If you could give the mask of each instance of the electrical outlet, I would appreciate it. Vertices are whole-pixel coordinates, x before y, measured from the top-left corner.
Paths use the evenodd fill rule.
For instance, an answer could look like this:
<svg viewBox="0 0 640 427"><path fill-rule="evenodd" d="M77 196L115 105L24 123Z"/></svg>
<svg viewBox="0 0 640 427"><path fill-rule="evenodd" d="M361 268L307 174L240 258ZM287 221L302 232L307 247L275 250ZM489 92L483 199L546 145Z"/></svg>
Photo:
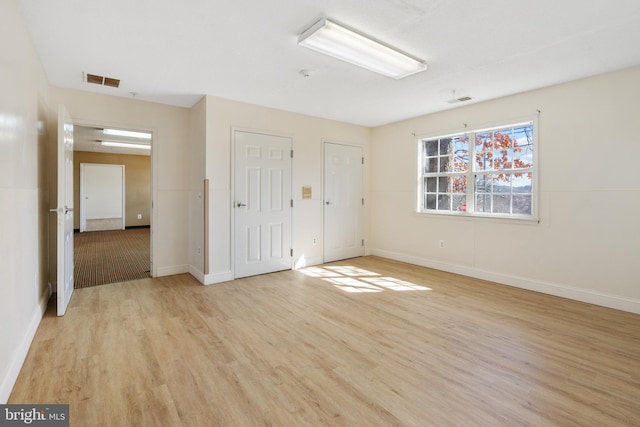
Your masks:
<svg viewBox="0 0 640 427"><path fill-rule="evenodd" d="M138 213L137 216L137 218L138 220L142 219L142 214Z"/></svg>
<svg viewBox="0 0 640 427"><path fill-rule="evenodd" d="M439 248L445 248L445 242L444 240L440 240L439 243Z"/></svg>
<svg viewBox="0 0 640 427"><path fill-rule="evenodd" d="M197 254L201 254L201 249L199 246L197 249Z"/></svg>
<svg viewBox="0 0 640 427"><path fill-rule="evenodd" d="M313 245L316 245L317 243L317 238L314 237L313 240Z"/></svg>

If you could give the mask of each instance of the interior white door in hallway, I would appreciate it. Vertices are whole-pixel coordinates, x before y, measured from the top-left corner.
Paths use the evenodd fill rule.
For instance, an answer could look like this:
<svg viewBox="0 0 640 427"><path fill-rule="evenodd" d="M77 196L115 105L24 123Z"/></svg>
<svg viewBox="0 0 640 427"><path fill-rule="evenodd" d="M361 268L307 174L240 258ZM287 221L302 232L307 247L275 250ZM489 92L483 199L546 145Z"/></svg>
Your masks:
<svg viewBox="0 0 640 427"><path fill-rule="evenodd" d="M356 257L364 255L364 233L363 162L362 147L330 143L326 142L324 146L324 261L327 262Z"/></svg>
<svg viewBox="0 0 640 427"><path fill-rule="evenodd" d="M74 231L73 208L74 197L73 188L73 173L74 125L69 113L64 106L60 105L58 112L57 173L57 207L50 209L57 214L57 229L56 233L57 245L56 281L57 305L57 316L64 315L74 290L73 235Z"/></svg>
<svg viewBox="0 0 640 427"><path fill-rule="evenodd" d="M292 138L235 130L233 139L234 147L233 217L234 221L234 276L238 278L284 270L292 268L291 239L292 209L291 204L291 161Z"/></svg>
<svg viewBox="0 0 640 427"><path fill-rule="evenodd" d="M80 232L88 231L121 230L125 229L125 165L100 164L80 163Z"/></svg>

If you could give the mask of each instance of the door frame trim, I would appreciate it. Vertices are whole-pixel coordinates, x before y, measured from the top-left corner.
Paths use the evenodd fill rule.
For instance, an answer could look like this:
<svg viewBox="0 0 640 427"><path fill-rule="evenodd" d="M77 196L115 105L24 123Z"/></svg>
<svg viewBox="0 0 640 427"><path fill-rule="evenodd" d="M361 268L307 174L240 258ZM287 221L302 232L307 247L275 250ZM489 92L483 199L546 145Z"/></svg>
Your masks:
<svg viewBox="0 0 640 427"><path fill-rule="evenodd" d="M235 280L236 274L235 216L234 212L235 206L235 172L236 158L235 154L236 138L235 139L236 132L242 132L263 135L287 138L291 138L291 150L294 150L295 140L293 134L281 132L236 126L231 126L230 141L230 152L231 156L230 175L230 192L229 196L230 218L230 263L232 280ZM294 210L292 207L291 212L291 246L293 246L294 236ZM293 184L294 178L293 174L294 166L294 158L291 158L291 193L293 198ZM292 262L290 268L293 269L294 257L292 257Z"/></svg>

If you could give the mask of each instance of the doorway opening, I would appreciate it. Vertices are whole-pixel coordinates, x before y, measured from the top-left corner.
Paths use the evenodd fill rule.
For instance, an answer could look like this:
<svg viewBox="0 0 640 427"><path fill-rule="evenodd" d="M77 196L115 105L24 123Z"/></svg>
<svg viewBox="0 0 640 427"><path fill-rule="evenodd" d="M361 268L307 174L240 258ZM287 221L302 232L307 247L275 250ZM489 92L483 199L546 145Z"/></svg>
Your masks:
<svg viewBox="0 0 640 427"><path fill-rule="evenodd" d="M152 276L152 170L152 133L146 131L75 124L74 131L74 204L77 208L74 220L74 288L81 288L145 278Z"/></svg>

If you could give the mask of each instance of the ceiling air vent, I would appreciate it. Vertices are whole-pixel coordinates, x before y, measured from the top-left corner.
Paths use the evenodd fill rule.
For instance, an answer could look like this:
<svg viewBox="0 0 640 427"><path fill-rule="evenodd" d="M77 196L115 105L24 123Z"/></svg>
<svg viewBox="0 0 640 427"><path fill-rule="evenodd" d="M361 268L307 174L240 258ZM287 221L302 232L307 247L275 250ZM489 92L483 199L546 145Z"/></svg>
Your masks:
<svg viewBox="0 0 640 427"><path fill-rule="evenodd" d="M464 102L472 100L472 98L468 96L463 96L465 97L456 98L448 100L447 102L453 104L453 103Z"/></svg>
<svg viewBox="0 0 640 427"><path fill-rule="evenodd" d="M107 86L111 87L115 87L115 88L119 87L120 81L119 79L109 78L110 77L105 77L104 81L104 85Z"/></svg>
<svg viewBox="0 0 640 427"><path fill-rule="evenodd" d="M120 81L119 79L116 79L102 76L88 73L85 73L85 79L87 83L89 83L107 86L117 88L119 87Z"/></svg>

